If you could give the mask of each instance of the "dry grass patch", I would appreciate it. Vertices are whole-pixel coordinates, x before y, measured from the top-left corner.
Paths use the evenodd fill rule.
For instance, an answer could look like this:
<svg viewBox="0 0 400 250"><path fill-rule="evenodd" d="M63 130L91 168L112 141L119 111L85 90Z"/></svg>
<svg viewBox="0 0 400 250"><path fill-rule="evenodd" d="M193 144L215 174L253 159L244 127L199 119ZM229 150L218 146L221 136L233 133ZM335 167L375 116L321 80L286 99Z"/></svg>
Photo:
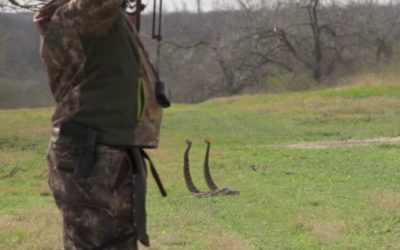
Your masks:
<svg viewBox="0 0 400 250"><path fill-rule="evenodd" d="M342 80L340 85L346 86L381 86L394 85L398 85L399 79L400 79L399 63L396 63L391 65L386 65L384 70L376 71L371 71L365 72L356 76L346 78Z"/></svg>
<svg viewBox="0 0 400 250"><path fill-rule="evenodd" d="M56 208L51 208L45 206L33 208L21 215L17 216L4 216L0 217L0 242L0 249L5 250L22 250L26 249L37 250L45 250L62 249L62 236L61 229L62 231L61 218Z"/></svg>
<svg viewBox="0 0 400 250"><path fill-rule="evenodd" d="M13 155L13 152L7 151L0 151L0 163L1 169L0 171L4 171L6 172L9 170L6 170L5 166L9 165L14 162L15 162L16 156L20 154L20 152L15 152Z"/></svg>
<svg viewBox="0 0 400 250"><path fill-rule="evenodd" d="M147 250L145 249L153 250L174 249L180 249L185 250L183 249L188 249L187 246L191 244L191 240L187 238L187 234L183 233L173 232L165 233L167 232L156 232L158 233L154 233L150 234L151 246L152 247L148 248L144 247L139 244L139 249L142 250Z"/></svg>
<svg viewBox="0 0 400 250"><path fill-rule="evenodd" d="M254 247L252 247L244 240L238 235L221 232L219 232L213 233L209 235L212 235L208 240L206 249L213 250L247 250L254 249Z"/></svg>
<svg viewBox="0 0 400 250"><path fill-rule="evenodd" d="M160 249L188 249L187 245L191 245L195 242L200 242L201 240L199 234L205 226L204 224L208 219L207 215L201 212L196 212L188 208L186 212L179 212L174 216L164 219L157 223L149 225L149 234L151 238L151 243L152 245L151 250ZM171 230L172 227L175 230Z"/></svg>
<svg viewBox="0 0 400 250"><path fill-rule="evenodd" d="M255 249L239 236L222 231L220 228L216 228L210 224L205 231L201 233L175 232L168 232L162 231L155 233L151 234L152 245L149 250L174 249L174 250L179 249L185 250L188 249L198 249L221 250L248 250ZM140 249L145 250L142 246Z"/></svg>
<svg viewBox="0 0 400 250"><path fill-rule="evenodd" d="M40 143L43 139L44 138L50 138L51 131L50 126L46 127L41 126L41 123L39 126L33 127L29 127L29 125L28 124L26 128L20 130L16 135L17 136L19 140L26 141L34 141L39 139L40 141Z"/></svg>
<svg viewBox="0 0 400 250"><path fill-rule="evenodd" d="M171 217L164 219L158 223L149 226L152 246L151 246L150 250L162 249L185 250L189 249L232 250L248 250L253 249L250 244L239 235L223 228L211 217L206 213L187 208L186 212L177 212L176 216ZM141 248L140 249L145 250L145 248Z"/></svg>
<svg viewBox="0 0 400 250"><path fill-rule="evenodd" d="M221 97L210 99L204 102L204 103L215 104L236 104L239 102L243 103L244 100L247 104L252 98L253 100L255 99L250 97L255 97L260 95L242 95L240 96L235 96Z"/></svg>
<svg viewBox="0 0 400 250"><path fill-rule="evenodd" d="M16 188L12 187L13 188L7 187L2 187L0 190L0 197L3 197L7 195L18 195L20 191ZM1 217L0 220L1 221ZM1 223L0 224L1 226Z"/></svg>
<svg viewBox="0 0 400 250"><path fill-rule="evenodd" d="M261 104L253 106L244 106L245 111L256 113L288 113L300 115L309 113L321 118L328 117L331 119L343 118L347 118L355 116L375 114L382 114L382 110L392 110L400 107L400 100L397 98L393 98L376 96L374 97L356 99L352 99L341 97L336 97L329 100L323 97L311 97L304 99L305 98L300 99L294 98L290 100L285 100L273 102L266 104Z"/></svg>
<svg viewBox="0 0 400 250"><path fill-rule="evenodd" d="M400 194L399 192L389 191L385 191L378 194L374 195L371 200L372 204L377 207L389 213L394 214L399 214L400 216Z"/></svg>
<svg viewBox="0 0 400 250"><path fill-rule="evenodd" d="M33 157L37 158L37 156L35 155L33 156L31 152L27 151L7 150L1 150L0 153L0 167L4 167L4 165L19 164L33 161L34 160Z"/></svg>
<svg viewBox="0 0 400 250"><path fill-rule="evenodd" d="M346 234L347 234L348 228L347 224L342 220L332 215L327 217L325 216L319 216L315 215L301 215L296 218L294 223L296 228L302 231L309 233L312 238L317 241L321 243L332 243L342 241ZM320 219L325 217L325 220Z"/></svg>
<svg viewBox="0 0 400 250"><path fill-rule="evenodd" d="M386 241L385 248L383 249L390 250L399 250L400 248L400 239L396 239L392 240Z"/></svg>

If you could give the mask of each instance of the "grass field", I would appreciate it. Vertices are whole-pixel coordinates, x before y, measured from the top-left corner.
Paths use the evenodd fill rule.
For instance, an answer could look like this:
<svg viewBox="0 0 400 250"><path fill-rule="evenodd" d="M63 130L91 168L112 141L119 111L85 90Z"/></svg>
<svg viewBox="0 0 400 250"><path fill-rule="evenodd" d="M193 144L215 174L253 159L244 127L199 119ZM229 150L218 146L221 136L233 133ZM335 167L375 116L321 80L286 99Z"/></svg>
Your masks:
<svg viewBox="0 0 400 250"><path fill-rule="evenodd" d="M400 249L400 144L384 143L366 146L340 147L317 149L289 149L280 145L299 143L400 136L400 85L392 83L366 86L357 86L298 93L270 95L255 95L216 99L197 105L177 105L166 111L162 134L162 143L160 149L151 153L169 193L169 198L161 198L153 182L149 179L150 188L148 200L149 228L153 249L370 249ZM0 178L0 234L0 249L61 249L61 221L47 188L45 154L49 131L50 109L0 111ZM211 160L212 171L219 185L232 187L242 193L238 196L198 199L189 195L184 186L182 171L182 159L185 138L189 138L194 142L191 159L195 181L201 188L205 188L202 178L202 163L205 146L202 139L208 138L213 142Z"/></svg>

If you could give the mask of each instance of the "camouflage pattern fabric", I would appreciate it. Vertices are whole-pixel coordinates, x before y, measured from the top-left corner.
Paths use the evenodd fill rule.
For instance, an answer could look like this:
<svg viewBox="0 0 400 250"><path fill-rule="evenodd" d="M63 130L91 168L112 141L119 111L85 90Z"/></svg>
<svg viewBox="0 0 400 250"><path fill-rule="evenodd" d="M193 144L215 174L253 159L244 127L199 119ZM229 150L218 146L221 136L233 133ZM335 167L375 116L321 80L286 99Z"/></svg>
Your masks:
<svg viewBox="0 0 400 250"><path fill-rule="evenodd" d="M96 146L97 158L90 177L79 180L74 179L73 173L77 160L73 150L75 145L67 140L63 142L63 137L57 140L50 143L47 157L49 168L48 181L57 205L62 213L64 229L64 247L69 250L82 249L93 249L130 233L135 233L134 223L133 204L132 196L134 191L132 183L134 166L126 149L106 146ZM130 250L137 249L137 240L135 236L103 249L109 249ZM142 179L146 178L144 169L140 169Z"/></svg>
<svg viewBox="0 0 400 250"><path fill-rule="evenodd" d="M65 249L96 249L106 243L128 234L136 234L138 239L131 237L112 246L100 249L137 249L137 240L146 245L147 237L145 229L144 202L134 202L138 189L133 186L142 186L145 193L145 172L144 168L136 172L143 173L139 182L132 175L139 176L134 171L137 165L129 153L133 148L100 145L96 147L96 160L90 177L80 180L74 179L73 172L77 163L77 157L74 153L75 143L59 135L60 125L71 117L82 108L81 98L84 91L82 85L89 76L85 69L85 64L87 60L81 38L85 37L101 37L108 32L118 14L121 15L121 5L124 0L51 0L34 17L35 24L40 33L41 42L40 53L47 72L50 87L56 103L56 107L52 119L52 137L48 152L49 175L48 180L56 203L62 214L64 225L64 243ZM158 135L161 119L161 112L152 112L150 116L147 107L152 103L149 98L146 102L145 116L147 120L142 120L138 127L143 138L140 143L136 142L129 146L158 147ZM145 73L144 77L145 83L149 79ZM95 100L104 103L110 103L103 100ZM148 92L145 97L153 96ZM155 136L144 136L150 133ZM132 94L132 99L138 98ZM153 126L150 122L158 125ZM134 213L140 215L135 217Z"/></svg>
<svg viewBox="0 0 400 250"><path fill-rule="evenodd" d="M61 123L79 111L82 105L81 100L82 84L88 77L85 72L86 55L81 41L81 37L100 37L108 32L116 18L124 0L52 0L41 8L34 18L34 22L40 34L41 41L40 50L41 57L47 71L50 87L56 103L56 107L52 119L52 128L59 128ZM162 116L162 108L157 102L154 94L157 78L146 53L135 28L132 25L133 33L133 41L138 48L140 56L140 69L144 83L143 89L145 100L143 114L134 131L133 145L148 148L158 148Z"/></svg>
<svg viewBox="0 0 400 250"><path fill-rule="evenodd" d="M46 67L51 90L57 104L56 110L53 116L53 126L58 127L61 121L79 109L80 84L85 78L84 66L85 64L85 55L82 44L80 40L80 35L91 36L98 36L106 33L112 24L123 1L119 0L52 0L39 11L34 17L34 21L41 35L41 56Z"/></svg>

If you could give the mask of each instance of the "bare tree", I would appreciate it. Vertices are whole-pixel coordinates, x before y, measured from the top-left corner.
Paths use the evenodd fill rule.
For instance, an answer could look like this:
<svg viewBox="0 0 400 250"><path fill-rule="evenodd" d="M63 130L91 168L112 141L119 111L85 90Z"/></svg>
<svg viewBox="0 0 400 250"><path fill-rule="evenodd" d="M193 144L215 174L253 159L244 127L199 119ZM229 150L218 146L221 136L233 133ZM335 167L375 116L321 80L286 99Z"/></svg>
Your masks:
<svg viewBox="0 0 400 250"><path fill-rule="evenodd" d="M197 12L199 15L202 13L202 1L200 0L196 0Z"/></svg>
<svg viewBox="0 0 400 250"><path fill-rule="evenodd" d="M187 5L182 0L183 12L165 14L165 40L162 55L162 73L171 85L177 101L197 102L211 97L252 92L258 91L268 85L268 80L275 76L307 76L307 82L323 84L378 63L386 63L396 56L394 52L400 41L400 6L397 1L363 0L242 0L229 1L229 5L235 4L236 9L222 8L218 11L204 12L204 1L196 0L197 13L188 12ZM14 6L30 9L36 8L45 0L0 0L0 7ZM5 43L6 37L0 35L0 46Z"/></svg>
<svg viewBox="0 0 400 250"><path fill-rule="evenodd" d="M365 13L360 21L361 32L362 39L364 42L364 48L370 48L374 54L375 53L377 62L380 62L383 58L391 60L393 54L393 45L395 33L399 30L400 6L391 1L385 5L379 5L379 2L370 0L362 11Z"/></svg>
<svg viewBox="0 0 400 250"><path fill-rule="evenodd" d="M393 36L398 28L399 6L392 3L383 5L372 0L360 0L355 3L331 0L330 2L322 4L321 0L295 1L281 1L255 11L250 8L247 1L238 0L244 11L260 17L249 24L244 31L242 42L246 44L255 44L247 47L252 50L248 58L248 65L253 68L259 68L269 63L272 73L276 68L291 72L307 70L314 79L319 83L323 77L328 77L341 67L346 67L357 62L359 66L363 64L366 58L362 59L366 50L374 50L378 60L383 56L389 59L393 53L391 42Z"/></svg>
<svg viewBox="0 0 400 250"><path fill-rule="evenodd" d="M296 68L293 64L299 64L311 72L312 77L317 81L320 81L323 74L324 48L327 40L331 39L332 33L330 31L332 24L331 20L322 21L320 15L323 10L320 0L309 0L305 4L304 2L290 1L275 5L273 10L265 10L269 13L273 12L274 19L268 17L265 21L268 25L260 26L254 31L252 38L256 39L256 49L253 54L254 60L260 64L264 64L268 63L291 72Z"/></svg>
<svg viewBox="0 0 400 250"><path fill-rule="evenodd" d="M0 38L0 77L4 76L4 74L6 67L5 68L6 60L6 44L9 39L9 35L5 32L5 30L0 23L0 34L2 34Z"/></svg>
<svg viewBox="0 0 400 250"><path fill-rule="evenodd" d="M3 6L9 8L14 9L23 9L32 11L36 11L37 10L47 2L49 1L45 0L3 0L6 2L2 4L5 5Z"/></svg>

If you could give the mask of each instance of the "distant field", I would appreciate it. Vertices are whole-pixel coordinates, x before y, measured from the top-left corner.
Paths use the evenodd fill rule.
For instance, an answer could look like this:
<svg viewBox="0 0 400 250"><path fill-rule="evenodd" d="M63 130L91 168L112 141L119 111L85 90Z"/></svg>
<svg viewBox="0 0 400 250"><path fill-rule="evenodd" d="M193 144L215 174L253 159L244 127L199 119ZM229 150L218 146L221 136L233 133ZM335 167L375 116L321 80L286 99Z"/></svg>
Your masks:
<svg viewBox="0 0 400 250"><path fill-rule="evenodd" d="M162 134L162 143L160 149L151 153L170 196L162 200L151 178L148 202L149 228L153 249L239 249L400 249L400 143L381 143L364 146L336 147L317 149L307 149L285 148L280 145L400 136L400 85L390 84L375 86L360 86L296 93L273 95L257 95L215 99L198 105L177 105L166 111ZM46 164L44 158L48 137L51 109L0 111L0 178L12 175L0 180L0 249L61 249L61 224L59 215L53 204L46 181ZM192 165L196 183L204 189L201 168L205 146L202 139L208 138L213 142L211 160L212 170L218 183L241 191L240 196L203 199L192 198L185 189L182 174L182 158L185 138L190 138L194 143L191 156Z"/></svg>

